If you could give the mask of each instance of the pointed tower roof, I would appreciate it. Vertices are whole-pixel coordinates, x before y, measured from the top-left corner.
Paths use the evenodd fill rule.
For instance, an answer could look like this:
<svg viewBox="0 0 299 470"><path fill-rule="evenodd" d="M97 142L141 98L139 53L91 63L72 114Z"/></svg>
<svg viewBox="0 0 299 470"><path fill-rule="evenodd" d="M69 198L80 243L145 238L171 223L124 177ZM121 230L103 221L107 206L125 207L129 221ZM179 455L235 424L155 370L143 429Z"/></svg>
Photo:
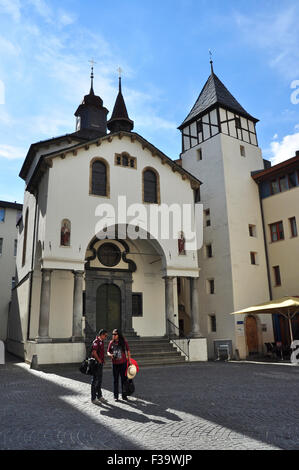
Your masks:
<svg viewBox="0 0 299 470"><path fill-rule="evenodd" d="M213 67L213 63L211 60L211 73L200 94L196 102L187 117L179 127L180 130L187 124L193 121L202 114L217 104L228 110L238 114L255 122L259 121L249 114L239 103L220 80L214 72Z"/></svg>
<svg viewBox="0 0 299 470"><path fill-rule="evenodd" d="M125 131L129 132L133 130L134 126L134 121L130 120L122 93L121 84L121 77L119 77L119 92L115 102L114 108L110 119L107 124L108 129L112 132Z"/></svg>

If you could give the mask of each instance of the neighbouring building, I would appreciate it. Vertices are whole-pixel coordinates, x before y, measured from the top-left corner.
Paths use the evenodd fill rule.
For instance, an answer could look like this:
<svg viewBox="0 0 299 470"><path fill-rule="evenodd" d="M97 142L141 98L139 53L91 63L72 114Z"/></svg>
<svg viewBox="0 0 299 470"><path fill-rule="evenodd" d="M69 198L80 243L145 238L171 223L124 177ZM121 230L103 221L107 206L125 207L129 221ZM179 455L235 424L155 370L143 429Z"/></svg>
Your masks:
<svg viewBox="0 0 299 470"><path fill-rule="evenodd" d="M262 215L264 223L264 231L265 247L267 260L268 276L271 298L276 299L285 296L299 296L299 241L298 234L299 212L299 150L295 156L274 166L253 174L252 178L258 185L260 194ZM273 315L274 323L275 339L285 344L290 344L288 320L278 315ZM292 321L294 339L299 339L299 314Z"/></svg>
<svg viewBox="0 0 299 470"><path fill-rule="evenodd" d="M17 243L18 235L16 226L22 212L22 205L14 202L0 201L0 340L5 341L7 336L7 322L9 307L11 299L11 291L15 283L16 260L17 250Z"/></svg>

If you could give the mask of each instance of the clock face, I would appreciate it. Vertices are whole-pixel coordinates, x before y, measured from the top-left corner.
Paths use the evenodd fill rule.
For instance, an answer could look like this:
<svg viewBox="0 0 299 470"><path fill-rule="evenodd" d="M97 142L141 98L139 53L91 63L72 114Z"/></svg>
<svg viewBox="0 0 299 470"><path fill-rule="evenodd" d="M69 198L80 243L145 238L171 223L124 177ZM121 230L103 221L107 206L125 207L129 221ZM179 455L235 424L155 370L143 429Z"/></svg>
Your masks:
<svg viewBox="0 0 299 470"><path fill-rule="evenodd" d="M80 130L81 126L81 118L79 115L76 119L76 131Z"/></svg>

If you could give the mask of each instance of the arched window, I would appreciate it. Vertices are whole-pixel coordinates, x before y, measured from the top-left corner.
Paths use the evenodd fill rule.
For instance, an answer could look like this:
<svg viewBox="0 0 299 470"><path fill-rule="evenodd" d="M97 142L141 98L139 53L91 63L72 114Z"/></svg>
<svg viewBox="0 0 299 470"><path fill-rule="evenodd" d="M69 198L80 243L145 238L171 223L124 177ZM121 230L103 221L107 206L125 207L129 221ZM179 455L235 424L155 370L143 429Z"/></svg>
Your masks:
<svg viewBox="0 0 299 470"><path fill-rule="evenodd" d="M26 265L25 264L26 258L27 240L28 224L29 211L27 207L25 218L24 229L23 247L22 260L22 266Z"/></svg>
<svg viewBox="0 0 299 470"><path fill-rule="evenodd" d="M96 158L91 163L91 173L90 190L90 194L100 196L109 197L109 190L108 179L109 177L108 166L104 160Z"/></svg>
<svg viewBox="0 0 299 470"><path fill-rule="evenodd" d="M159 199L159 178L157 172L152 169L148 168L144 170L143 175L143 201L147 203L160 203Z"/></svg>

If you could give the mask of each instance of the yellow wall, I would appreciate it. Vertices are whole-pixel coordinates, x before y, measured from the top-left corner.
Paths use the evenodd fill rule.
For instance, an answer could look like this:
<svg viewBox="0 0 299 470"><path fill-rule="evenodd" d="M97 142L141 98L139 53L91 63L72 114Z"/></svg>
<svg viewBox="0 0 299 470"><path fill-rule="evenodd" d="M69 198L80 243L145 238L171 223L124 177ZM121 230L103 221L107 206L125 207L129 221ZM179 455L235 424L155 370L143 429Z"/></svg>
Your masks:
<svg viewBox="0 0 299 470"><path fill-rule="evenodd" d="M296 217L297 227L299 229L299 186L290 190L272 196L267 198L263 199L263 205L266 233L266 241L268 250L270 273L273 296L274 299L290 295L299 295L299 236L292 238L289 218ZM269 225L278 221L283 221L284 235L284 239L276 242L271 242L270 230ZM281 286L275 286L274 272L273 269L274 266L280 266Z"/></svg>

